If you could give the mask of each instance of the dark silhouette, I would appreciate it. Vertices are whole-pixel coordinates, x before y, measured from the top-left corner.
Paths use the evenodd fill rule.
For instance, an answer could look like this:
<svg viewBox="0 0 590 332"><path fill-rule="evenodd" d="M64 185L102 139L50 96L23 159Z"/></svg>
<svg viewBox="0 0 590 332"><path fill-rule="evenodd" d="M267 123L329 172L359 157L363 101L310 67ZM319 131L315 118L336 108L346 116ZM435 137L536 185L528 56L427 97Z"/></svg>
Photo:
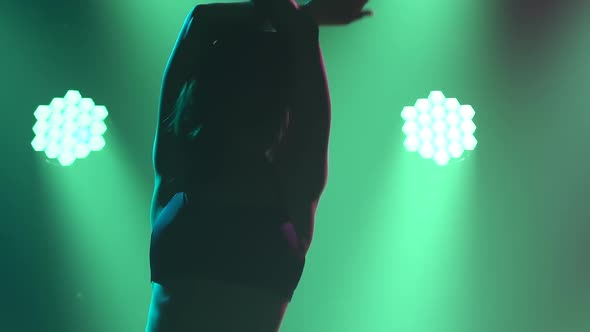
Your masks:
<svg viewBox="0 0 590 332"><path fill-rule="evenodd" d="M276 332L300 279L312 237L315 211L326 182L327 154L330 120L330 101L319 41L318 24L348 24L370 13L362 10L367 0L317 0L301 8L289 0L257 0L252 2L200 5L195 7L186 20L165 71L154 147L155 187L151 214L152 232L150 255L152 298L147 328L149 332L213 331Z"/></svg>

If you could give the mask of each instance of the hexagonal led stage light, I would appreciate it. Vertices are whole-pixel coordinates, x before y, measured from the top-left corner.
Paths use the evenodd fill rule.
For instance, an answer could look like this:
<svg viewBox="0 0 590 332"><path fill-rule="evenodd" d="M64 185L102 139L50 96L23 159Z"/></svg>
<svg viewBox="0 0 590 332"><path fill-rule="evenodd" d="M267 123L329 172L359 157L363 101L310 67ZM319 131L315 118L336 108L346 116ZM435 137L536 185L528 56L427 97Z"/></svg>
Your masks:
<svg viewBox="0 0 590 332"><path fill-rule="evenodd" d="M76 160L87 157L91 151L101 151L105 145L103 135L107 129L104 121L108 114L106 107L96 105L92 99L82 97L79 91L71 90L66 93L64 98L54 98L49 105L40 105L33 114L37 120L33 128L35 136L31 144L35 151L44 152L49 159L57 159L61 165L66 166L72 165Z"/></svg>
<svg viewBox="0 0 590 332"><path fill-rule="evenodd" d="M402 129L406 136L404 146L408 152L418 152L424 159L432 159L440 166L446 165L453 159L461 158L465 151L473 151L477 144L474 134L476 127L473 120L476 111L469 105L461 105L456 98L446 98L441 91L432 91L428 98L418 99L414 106L408 106L403 109L401 116L406 121Z"/></svg>

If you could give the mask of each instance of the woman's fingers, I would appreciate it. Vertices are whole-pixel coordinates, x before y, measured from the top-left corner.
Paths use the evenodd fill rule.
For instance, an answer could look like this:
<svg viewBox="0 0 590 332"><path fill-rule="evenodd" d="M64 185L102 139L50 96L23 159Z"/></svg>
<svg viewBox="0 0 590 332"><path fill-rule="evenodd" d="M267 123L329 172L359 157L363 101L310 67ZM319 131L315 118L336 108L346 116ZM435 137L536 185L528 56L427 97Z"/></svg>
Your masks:
<svg viewBox="0 0 590 332"><path fill-rule="evenodd" d="M363 18L373 16L373 10L364 9L369 2L369 0L313 0L305 6L314 18L317 24L325 26L342 25L347 25L357 21Z"/></svg>
<svg viewBox="0 0 590 332"><path fill-rule="evenodd" d="M373 16L373 11L369 10L364 10L355 14L352 18L350 22L351 23L362 19L366 17L370 17Z"/></svg>
<svg viewBox="0 0 590 332"><path fill-rule="evenodd" d="M361 17L373 16L373 14L374 14L372 10L364 10L360 12L360 17L363 18Z"/></svg>
<svg viewBox="0 0 590 332"><path fill-rule="evenodd" d="M359 20L365 17L369 17L374 15L372 10L364 9L367 4L368 4L369 0L350 0L356 2L356 11L353 21Z"/></svg>

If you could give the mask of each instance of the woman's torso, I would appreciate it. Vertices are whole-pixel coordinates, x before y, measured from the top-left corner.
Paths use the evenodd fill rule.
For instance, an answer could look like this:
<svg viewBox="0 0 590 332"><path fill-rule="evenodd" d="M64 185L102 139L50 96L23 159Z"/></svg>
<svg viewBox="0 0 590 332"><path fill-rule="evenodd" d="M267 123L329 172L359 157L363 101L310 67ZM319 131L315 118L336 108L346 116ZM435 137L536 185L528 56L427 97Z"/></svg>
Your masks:
<svg viewBox="0 0 590 332"><path fill-rule="evenodd" d="M178 191L187 192L190 202L203 207L216 206L276 207L282 205L280 189L272 161L272 150L278 145L282 131L286 130L286 108L284 100L287 87L286 56L286 45L278 32L263 31L260 27L227 25L215 28L207 33L209 46L196 79L193 114L193 126L197 132L189 139L178 138L177 143L183 156L184 164L181 168L184 172L162 179L158 190L163 193Z"/></svg>

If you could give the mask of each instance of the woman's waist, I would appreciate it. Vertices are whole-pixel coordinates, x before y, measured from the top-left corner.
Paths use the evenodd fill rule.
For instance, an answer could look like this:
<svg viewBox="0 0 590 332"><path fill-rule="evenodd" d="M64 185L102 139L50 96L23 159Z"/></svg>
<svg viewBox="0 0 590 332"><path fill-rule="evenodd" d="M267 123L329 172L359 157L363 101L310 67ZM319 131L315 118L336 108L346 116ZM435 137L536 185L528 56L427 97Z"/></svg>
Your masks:
<svg viewBox="0 0 590 332"><path fill-rule="evenodd" d="M219 173L190 174L185 180L182 186L182 191L186 192L189 199L199 205L207 204L211 206L222 206L267 207L282 206L281 195L278 185L275 180L271 175L255 173L239 172L217 172Z"/></svg>
<svg viewBox="0 0 590 332"><path fill-rule="evenodd" d="M212 174L225 174L238 176L242 174L251 174L257 176L264 176L274 173L274 167L269 159L267 150L262 147L247 147L207 146L199 146L194 142L184 154L184 164L183 169L188 174L197 174L203 172L208 172Z"/></svg>
<svg viewBox="0 0 590 332"><path fill-rule="evenodd" d="M227 232L246 235L252 232L256 234L261 233L274 233L278 232L283 224L292 222L285 210L280 205L269 202L258 202L254 204L238 200L224 199L216 200L211 197L197 197L187 193L187 200L183 214L185 216L177 223L186 225L180 228L188 232L201 231L210 230L209 235L217 234L217 232L227 233Z"/></svg>
<svg viewBox="0 0 590 332"><path fill-rule="evenodd" d="M184 181L190 184L196 185L225 187L230 186L246 186L259 185L263 188L270 187L274 187L277 183L277 173L273 164L263 155L244 154L244 155L224 153L224 150L217 153L212 153L194 154L186 161L182 170Z"/></svg>

